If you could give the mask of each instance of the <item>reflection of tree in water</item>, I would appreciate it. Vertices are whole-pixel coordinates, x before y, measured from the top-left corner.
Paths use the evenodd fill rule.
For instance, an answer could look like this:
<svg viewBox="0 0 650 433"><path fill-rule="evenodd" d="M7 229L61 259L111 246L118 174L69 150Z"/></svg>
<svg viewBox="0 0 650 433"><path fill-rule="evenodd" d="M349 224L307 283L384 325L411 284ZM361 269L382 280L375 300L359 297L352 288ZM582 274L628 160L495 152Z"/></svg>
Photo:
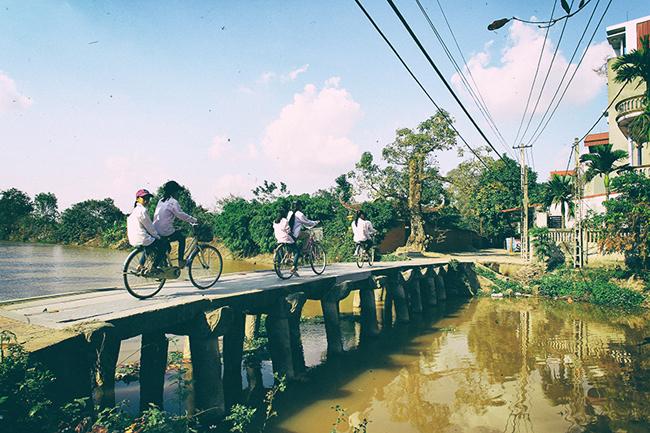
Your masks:
<svg viewBox="0 0 650 433"><path fill-rule="evenodd" d="M427 400L425 382L438 380L441 375L423 375L418 371L412 372L408 369L402 369L397 377L384 388L385 403L389 409L392 419L399 422L407 422L416 427L418 432L444 431L450 424L451 411L448 405L433 403Z"/></svg>

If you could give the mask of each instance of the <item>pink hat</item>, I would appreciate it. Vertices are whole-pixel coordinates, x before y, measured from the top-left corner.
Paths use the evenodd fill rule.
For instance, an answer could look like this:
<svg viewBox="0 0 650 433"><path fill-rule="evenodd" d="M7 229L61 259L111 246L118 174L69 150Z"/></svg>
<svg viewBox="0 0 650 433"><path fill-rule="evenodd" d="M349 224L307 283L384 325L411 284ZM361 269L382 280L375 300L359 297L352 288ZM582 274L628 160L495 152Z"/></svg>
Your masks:
<svg viewBox="0 0 650 433"><path fill-rule="evenodd" d="M136 198L138 198L143 197L143 198L148 196L153 197L153 193L152 195L147 189L141 189L136 192Z"/></svg>

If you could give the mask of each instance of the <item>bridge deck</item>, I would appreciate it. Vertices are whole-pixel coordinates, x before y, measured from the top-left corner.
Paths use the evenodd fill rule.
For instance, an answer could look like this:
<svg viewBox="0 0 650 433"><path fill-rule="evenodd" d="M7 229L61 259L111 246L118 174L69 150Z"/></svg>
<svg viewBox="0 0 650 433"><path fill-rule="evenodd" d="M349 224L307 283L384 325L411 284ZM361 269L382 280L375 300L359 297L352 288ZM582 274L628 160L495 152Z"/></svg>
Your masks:
<svg viewBox="0 0 650 433"><path fill-rule="evenodd" d="M301 270L301 276L282 281L271 271L225 274L213 288L206 290L199 290L184 280L168 282L155 297L145 300L138 300L129 295L124 288L106 289L36 298L31 298L0 303L0 329L10 322L41 328L44 334L50 330L54 333L94 322L113 324L118 330L123 339L140 334L152 328L188 319L201 311L235 303L241 304L266 294L277 295L277 291L283 291L287 293L303 291L309 296L309 292L320 283L330 284L367 279L372 274L378 275L422 266L448 263L448 259L428 259L379 263L371 268L365 267L360 269L354 264L334 264L329 266L323 275L317 276L309 269Z"/></svg>

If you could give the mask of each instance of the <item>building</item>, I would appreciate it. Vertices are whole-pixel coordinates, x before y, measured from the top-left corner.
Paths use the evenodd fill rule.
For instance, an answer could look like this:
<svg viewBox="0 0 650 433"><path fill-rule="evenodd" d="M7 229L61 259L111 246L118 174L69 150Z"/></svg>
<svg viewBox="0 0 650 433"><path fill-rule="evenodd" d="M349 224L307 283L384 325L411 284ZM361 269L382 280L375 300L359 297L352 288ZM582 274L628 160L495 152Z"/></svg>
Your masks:
<svg viewBox="0 0 650 433"><path fill-rule="evenodd" d="M629 84L623 88L624 84L615 81L615 72L611 69L616 57L628 53L633 50L641 48L640 38L650 34L650 15L606 27L607 39L615 54L612 58L608 59L607 64L608 108L607 113L608 131L586 135L581 153L590 152L597 145L611 143L613 150L625 150L628 154L628 162L635 170L639 170L650 176L650 143L636 143L630 139L627 127L633 119L642 113L646 103L645 98L646 84L639 81ZM604 212L605 189L602 176L598 176L584 185L582 202L584 215L589 211L598 212ZM549 222L560 215L559 208L551 208L549 212ZM569 174L555 171L550 174ZM573 226L573 222L569 220L567 227Z"/></svg>

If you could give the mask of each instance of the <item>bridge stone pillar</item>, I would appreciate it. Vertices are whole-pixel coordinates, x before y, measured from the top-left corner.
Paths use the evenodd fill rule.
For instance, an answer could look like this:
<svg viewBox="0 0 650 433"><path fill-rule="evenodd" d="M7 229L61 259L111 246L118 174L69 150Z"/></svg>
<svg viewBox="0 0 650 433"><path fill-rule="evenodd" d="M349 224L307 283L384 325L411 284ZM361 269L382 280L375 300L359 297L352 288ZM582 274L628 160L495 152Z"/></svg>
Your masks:
<svg viewBox="0 0 650 433"><path fill-rule="evenodd" d="M389 277L384 275L370 277L374 280L375 284L379 289L374 292L376 296L378 291L381 297L377 298L376 308L380 308L381 314L381 319L382 328L387 328L392 326L392 317L393 301L388 289L389 283Z"/></svg>
<svg viewBox="0 0 650 433"><path fill-rule="evenodd" d="M259 336L259 332L261 320L261 314L247 314L245 318L245 336L246 340L251 341Z"/></svg>
<svg viewBox="0 0 650 433"><path fill-rule="evenodd" d="M427 266L420 269L421 277L420 281L421 289L421 294L423 306L424 308L428 308L433 307L437 305L437 298L434 274L435 272L432 266Z"/></svg>
<svg viewBox="0 0 650 433"><path fill-rule="evenodd" d="M328 352L329 355L335 355L343 353L342 337L340 328L339 305L339 301L349 295L352 287L351 282L346 282L338 284L327 290L320 300L325 324Z"/></svg>
<svg viewBox="0 0 650 433"><path fill-rule="evenodd" d="M447 293L445 281L444 277L446 272L443 266L436 267L433 275L435 280L436 290L437 297L438 301L445 301L447 298Z"/></svg>
<svg viewBox="0 0 650 433"><path fill-rule="evenodd" d="M90 343L94 350L95 366L95 391L94 396L95 404L102 408L111 408L115 406L115 372L121 344L120 338L116 335L114 326L107 323L103 323L95 325L88 325L84 327L84 333L88 342Z"/></svg>
<svg viewBox="0 0 650 433"><path fill-rule="evenodd" d="M462 263L463 267L464 273L465 278L469 287L470 293L472 296L476 296L480 291L481 287L475 270L475 265L472 263Z"/></svg>
<svg viewBox="0 0 650 433"><path fill-rule="evenodd" d="M306 371L306 367L304 355L304 350L301 337L300 326L300 320L303 307L306 301L306 297L304 292L297 292L287 296L287 300L290 306L288 319L289 325L290 341L293 369L295 375L301 375Z"/></svg>
<svg viewBox="0 0 650 433"><path fill-rule="evenodd" d="M406 271L400 272L400 275L406 288L409 308L410 313L414 314L418 314L422 313L422 306L420 286L419 275L419 269L415 268L416 269L410 269Z"/></svg>
<svg viewBox="0 0 650 433"><path fill-rule="evenodd" d="M163 331L154 331L142 334L141 347L140 374L140 411L148 409L151 403L164 410L163 401L164 378L167 364L168 348L168 340Z"/></svg>
<svg viewBox="0 0 650 433"><path fill-rule="evenodd" d="M395 323L408 323L410 320L407 297L404 288L399 272L390 274L387 280L387 296L390 296L395 309Z"/></svg>
<svg viewBox="0 0 650 433"><path fill-rule="evenodd" d="M376 286L374 279L370 278L360 283L362 283L359 289L361 315L361 335L364 337L371 337L379 334L375 295Z"/></svg>
<svg viewBox="0 0 650 433"><path fill-rule="evenodd" d="M265 324L269 341L269 346L272 362L274 372L281 376L285 376L287 380L293 380L295 377L293 366L290 331L288 317L289 305L285 297L281 296L275 300L267 316Z"/></svg>
<svg viewBox="0 0 650 433"><path fill-rule="evenodd" d="M241 311L233 311L233 320L227 331L223 337L223 362L224 366L223 373L224 398L226 407L230 407L236 403L241 402L242 392L242 378L241 374L244 344L245 329L248 324L247 317L258 317L256 316L248 316Z"/></svg>

